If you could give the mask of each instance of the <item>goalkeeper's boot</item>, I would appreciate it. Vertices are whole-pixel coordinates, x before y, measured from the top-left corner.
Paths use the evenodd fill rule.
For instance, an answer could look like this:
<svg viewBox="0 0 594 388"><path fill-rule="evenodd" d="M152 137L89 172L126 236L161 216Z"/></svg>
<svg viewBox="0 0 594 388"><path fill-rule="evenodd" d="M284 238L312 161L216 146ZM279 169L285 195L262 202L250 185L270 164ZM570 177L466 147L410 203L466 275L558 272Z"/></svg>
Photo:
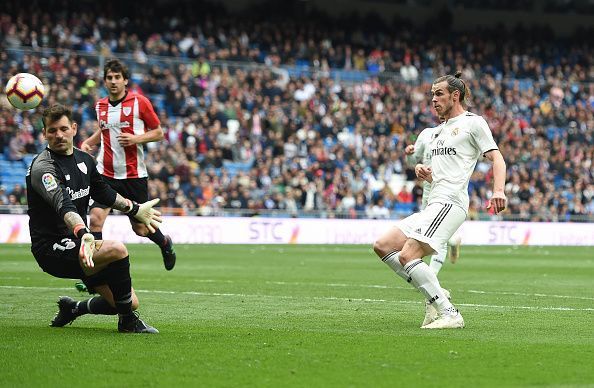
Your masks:
<svg viewBox="0 0 594 388"><path fill-rule="evenodd" d="M424 329L441 329L460 328L464 328L465 324L462 316L457 309L453 312L443 313L441 316L431 323L422 327Z"/></svg>
<svg viewBox="0 0 594 388"><path fill-rule="evenodd" d="M425 309L425 317L421 327L423 327L433 322L438 319L439 315L439 313L437 309L431 304L427 301L426 300ZM447 298L450 299L451 297L450 292L446 289L442 289L442 290Z"/></svg>
<svg viewBox="0 0 594 388"><path fill-rule="evenodd" d="M125 316L119 316L118 329L119 332L128 333L144 333L153 334L160 333L157 329L147 324L139 318L138 314L134 312L130 314Z"/></svg>
<svg viewBox="0 0 594 388"><path fill-rule="evenodd" d="M77 301L67 296L61 296L57 302L59 309L54 318L49 325L52 327L62 327L67 324L71 324L78 316L74 311L76 310Z"/></svg>
<svg viewBox="0 0 594 388"><path fill-rule="evenodd" d="M88 292L88 289L86 285L82 282L76 282L75 285L76 290L82 293L84 292Z"/></svg>
<svg viewBox="0 0 594 388"><path fill-rule="evenodd" d="M176 254L174 250L172 240L170 236L166 234L165 239L165 245L161 246L161 250L163 261L165 267L168 271L173 269L176 263Z"/></svg>

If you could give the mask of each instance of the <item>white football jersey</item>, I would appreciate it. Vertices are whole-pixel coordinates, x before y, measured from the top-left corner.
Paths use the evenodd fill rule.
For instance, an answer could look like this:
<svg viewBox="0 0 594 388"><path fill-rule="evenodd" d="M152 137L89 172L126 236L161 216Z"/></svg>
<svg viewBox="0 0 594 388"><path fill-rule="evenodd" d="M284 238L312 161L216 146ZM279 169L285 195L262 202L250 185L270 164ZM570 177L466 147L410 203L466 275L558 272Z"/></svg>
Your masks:
<svg viewBox="0 0 594 388"><path fill-rule="evenodd" d="M456 204L467 211L469 206L468 185L470 177L474 170L478 159L487 152L498 148L493 138L492 133L487 123L481 116L466 111L437 127L433 133L430 144L432 176L433 180L428 200L429 204L436 202Z"/></svg>
<svg viewBox="0 0 594 388"><path fill-rule="evenodd" d="M414 146L414 153L406 157L407 162L410 166L414 166L419 163L429 166L431 165L431 153L430 144L432 140L432 136L434 132L439 126L437 127L431 127L423 129L416 139ZM421 210L427 206L431 184L428 181L423 181L423 193Z"/></svg>

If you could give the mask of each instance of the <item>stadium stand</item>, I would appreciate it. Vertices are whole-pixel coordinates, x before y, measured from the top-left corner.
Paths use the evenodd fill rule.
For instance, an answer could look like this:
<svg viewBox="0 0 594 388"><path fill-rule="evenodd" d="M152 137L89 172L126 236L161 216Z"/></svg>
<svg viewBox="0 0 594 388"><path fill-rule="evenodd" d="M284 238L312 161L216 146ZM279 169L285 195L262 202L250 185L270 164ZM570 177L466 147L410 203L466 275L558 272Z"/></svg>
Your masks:
<svg viewBox="0 0 594 388"><path fill-rule="evenodd" d="M129 64L133 73L130 86L150 97L160 115L168 141L149 145L147 160L151 176L151 196L161 198L169 213L206 215L221 214L344 217L400 217L416 209L422 192L411 169L405 165L403 150L423 128L435 125L428 101L431 82L434 77L463 68L463 77L469 81L474 96L471 110L486 117L508 164L507 193L511 207L502 217L535 221L593 220L594 216L594 72L592 52L585 33L559 39L548 27L519 28L494 34L489 28L471 33L449 32L446 40L428 39L426 32L401 20L393 25L357 19L364 30L349 31L350 17L337 19L315 12L303 24L286 25L282 19L267 20L256 11L238 18L215 5L196 16L181 9L155 16L150 9L131 14L85 2L70 3L59 17L50 17L50 11L42 5L28 10L15 1L6 1L0 14L0 79L5 83L15 72L37 73L50 88L45 104L57 101L74 106L76 121L80 123L79 142L93 132L93 102L103 95L101 64L105 59L115 55ZM22 186L31 155L43 147L39 112L16 113L4 99L0 103L0 205L23 204L26 198ZM479 163L468 188L471 196L470 219L489 218L484 205L491 177L487 163ZM527 7L527 2L493 2L502 7Z"/></svg>

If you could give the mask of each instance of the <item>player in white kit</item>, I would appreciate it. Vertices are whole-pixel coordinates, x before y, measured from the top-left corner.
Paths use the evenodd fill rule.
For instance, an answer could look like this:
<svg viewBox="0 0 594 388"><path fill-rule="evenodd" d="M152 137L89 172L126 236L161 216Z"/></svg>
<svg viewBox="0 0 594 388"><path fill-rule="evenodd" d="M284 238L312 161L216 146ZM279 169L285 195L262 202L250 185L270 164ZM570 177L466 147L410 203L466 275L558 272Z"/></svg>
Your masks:
<svg viewBox="0 0 594 388"><path fill-rule="evenodd" d="M414 144L409 145L405 148L406 160L407 164L416 168L418 164L430 166L431 161L431 151L430 146L432 135L439 127L430 127L421 131ZM444 262L448 252L449 246L449 255L451 263L455 263L459 256L461 239L456 232L448 242L443 249L431 256L430 264L429 265L437 276ZM423 185L422 203L420 210L425 209L427 205L431 184L424 180ZM445 121L442 117L439 122Z"/></svg>
<svg viewBox="0 0 594 388"><path fill-rule="evenodd" d="M456 231L466 218L469 203L468 192L468 182L478 160L482 155L493 162L494 188L488 207L499 213L505 209L507 201L504 192L506 169L505 162L494 140L487 123L482 117L466 111L464 107L469 94L468 88L457 72L455 76L449 75L436 79L432 86L432 104L438 115L444 118L444 122L433 131L429 145L431 156L431 166L419 165L414 169L418 177L431 183L430 191L426 208L402 220L374 243L373 249L381 259L400 276L419 290L437 310L439 315L433 322L421 326L427 329L458 328L464 327L464 320L462 316L445 295L434 272L422 261L422 257L438 252Z"/></svg>
<svg viewBox="0 0 594 388"><path fill-rule="evenodd" d="M414 144L408 145L405 150L407 164L420 168L423 166L430 166L431 162L431 152L430 145L432 138L434 132L438 130L439 127L431 127L423 129L417 138ZM429 267L437 276L441 269L444 263L449 249L450 259L453 264L459 256L461 239L456 232L442 248L430 257ZM425 308L425 316L421 326L425 326L438 318L438 312L434 306L427 301ZM428 181L423 181L423 187L422 202L420 210L426 209L431 185ZM448 300L450 297L450 291L444 288L444 292ZM442 123L446 120L440 116L440 122Z"/></svg>

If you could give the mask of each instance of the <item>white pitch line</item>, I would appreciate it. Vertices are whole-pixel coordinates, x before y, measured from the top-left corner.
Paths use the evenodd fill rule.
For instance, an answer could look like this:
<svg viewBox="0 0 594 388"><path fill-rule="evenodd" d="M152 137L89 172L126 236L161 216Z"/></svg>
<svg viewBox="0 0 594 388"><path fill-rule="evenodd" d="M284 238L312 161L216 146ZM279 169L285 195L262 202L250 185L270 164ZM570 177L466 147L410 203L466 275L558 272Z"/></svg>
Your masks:
<svg viewBox="0 0 594 388"><path fill-rule="evenodd" d="M311 285L317 286L338 287L354 287L365 288L388 289L413 289L409 286L389 286L385 285L363 284L330 283L315 283L293 282L271 281L266 281L267 284L304 286ZM464 292L489 295L508 295L534 297L572 299L583 300L594 300L594 297L571 296L565 295L546 294L538 293L528 293L497 291L492 291L468 290L460 289L456 292Z"/></svg>
<svg viewBox="0 0 594 388"><path fill-rule="evenodd" d="M224 293L208 292L186 291L148 290L135 290L140 293L183 295L202 296L225 297L260 298L282 299L289 300L302 300L308 297L300 297L281 295L246 294L236 293ZM582 311L593 312L594 308L555 307L525 306L512 306L479 304L471 304L457 303L457 306L502 309L512 309L538 311ZM357 298L335 297L309 297L309 299L327 301L361 302L376 303L389 303L409 305L411 304L422 305L421 301ZM7 289L51 290L74 290L73 288L57 287L2 286L1 286L0 288Z"/></svg>
<svg viewBox="0 0 594 388"><path fill-rule="evenodd" d="M553 298L573 299L584 300L594 300L594 297L571 296L563 295L547 294L537 293L529 294L531 293L509 292L486 291L474 290L464 290L469 293L484 294L509 295L518 296L536 297Z"/></svg>
<svg viewBox="0 0 594 388"><path fill-rule="evenodd" d="M337 283L301 282L269 281L265 281L265 284L280 285L309 286L316 286L342 288L352 287L378 289L394 289L409 290L413 288L407 286L398 286L371 284L359 284ZM564 299L587 300L594 301L594 297L576 296L538 293L528 293L501 291L486 291L470 289L457 289L456 292L466 292L474 294L491 295L505 295L530 297L547 298ZM194 279L191 281L198 283L213 283L236 284L241 283L233 280L209 279ZM10 277L11 280L22 280L22 278L16 277ZM0 277L0 279L9 279L7 278Z"/></svg>

